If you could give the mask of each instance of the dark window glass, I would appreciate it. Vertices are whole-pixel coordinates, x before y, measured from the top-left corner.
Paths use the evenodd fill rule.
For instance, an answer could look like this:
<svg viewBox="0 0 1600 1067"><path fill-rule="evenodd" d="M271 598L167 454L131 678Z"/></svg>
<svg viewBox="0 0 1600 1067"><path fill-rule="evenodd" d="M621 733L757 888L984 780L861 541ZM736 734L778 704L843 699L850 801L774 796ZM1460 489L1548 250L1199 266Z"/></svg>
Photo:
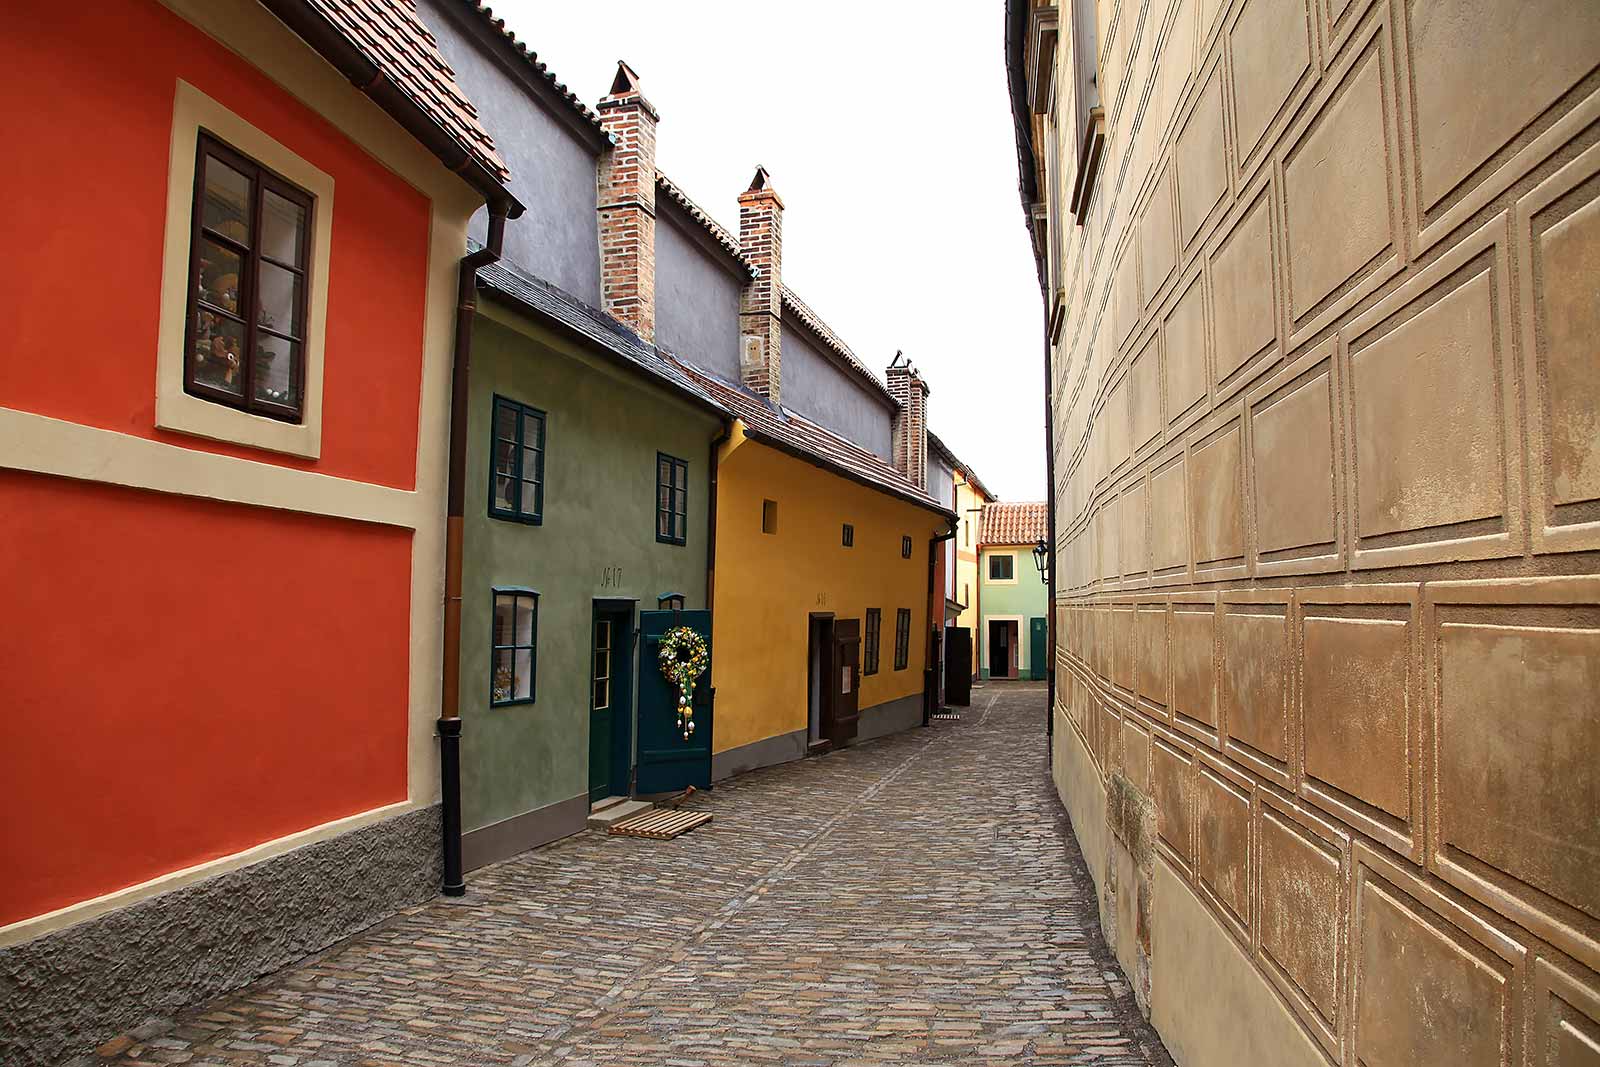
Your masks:
<svg viewBox="0 0 1600 1067"><path fill-rule="evenodd" d="M844 523L842 529L842 543L844 547L853 547L854 539L854 529L852 524Z"/></svg>
<svg viewBox="0 0 1600 1067"><path fill-rule="evenodd" d="M1014 578L1014 557L1010 555L997 555L989 557L989 580L1008 581Z"/></svg>
<svg viewBox="0 0 1600 1067"><path fill-rule="evenodd" d="M493 607L491 665L491 706L533 702L535 694L537 611L538 594L529 591L513 590L505 591L495 590Z"/></svg>
<svg viewBox="0 0 1600 1067"><path fill-rule="evenodd" d="M869 675L877 673L879 669L881 634L881 608L868 608L866 614L862 674Z"/></svg>
<svg viewBox="0 0 1600 1067"><path fill-rule="evenodd" d="M764 499L762 507L762 532L768 534L776 534L778 521L778 506L776 501Z"/></svg>
<svg viewBox="0 0 1600 1067"><path fill-rule="evenodd" d="M542 411L496 395L493 405L491 455L490 514L496 517L537 524L542 522L546 417Z"/></svg>
<svg viewBox="0 0 1600 1067"><path fill-rule="evenodd" d="M598 619L595 623L595 632L593 656L593 685L592 706L594 710L605 710L611 706L612 686L612 621L608 619Z"/></svg>
<svg viewBox="0 0 1600 1067"><path fill-rule="evenodd" d="M315 199L299 188L202 131L197 150L185 351L185 390L194 396L296 424L302 420L306 322L309 285L309 234Z"/></svg>
<svg viewBox="0 0 1600 1067"><path fill-rule="evenodd" d="M903 536L901 544L901 552L902 558L911 559L913 548L913 539L909 536Z"/></svg>
<svg viewBox="0 0 1600 1067"><path fill-rule="evenodd" d="M687 520L687 462L663 453L658 453L657 465L656 520L656 535L659 542L681 545L686 544Z"/></svg>
<svg viewBox="0 0 1600 1067"><path fill-rule="evenodd" d="M906 669L908 661L911 613L909 608L897 609L895 639L895 650L894 669L897 671Z"/></svg>

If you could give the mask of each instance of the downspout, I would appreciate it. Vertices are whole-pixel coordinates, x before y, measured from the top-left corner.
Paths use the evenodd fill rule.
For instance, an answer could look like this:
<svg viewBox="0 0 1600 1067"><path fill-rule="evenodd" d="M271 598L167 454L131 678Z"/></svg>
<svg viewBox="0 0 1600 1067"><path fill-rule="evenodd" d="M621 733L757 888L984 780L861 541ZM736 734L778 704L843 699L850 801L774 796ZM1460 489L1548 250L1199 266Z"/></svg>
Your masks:
<svg viewBox="0 0 1600 1067"><path fill-rule="evenodd" d="M1047 468L1047 527L1048 549L1046 556L1047 574L1047 765L1053 772L1053 731L1056 685L1056 577L1057 573L1056 546L1056 485L1054 473L1053 424L1052 343L1050 327L1050 310L1047 303L1045 311L1044 350L1045 394L1045 437Z"/></svg>
<svg viewBox="0 0 1600 1067"><path fill-rule="evenodd" d="M440 743L440 777L442 801L442 892L447 896L463 896L460 766L460 667L462 595L462 569L471 340L477 300L477 270L500 260L506 217L504 205L491 205L486 246L465 256L460 263L457 318L452 367L448 476L441 714L437 726Z"/></svg>
<svg viewBox="0 0 1600 1067"><path fill-rule="evenodd" d="M710 443L708 469L709 480L708 487L707 549L705 599L706 608L711 614L713 628L716 621L715 603L714 598L717 537L718 495L720 447L732 437L732 421L725 421L721 431ZM706 781L714 786L713 778L715 737L713 732L712 744L708 745L707 758ZM716 690L714 685L708 685L708 698L711 708L711 723L715 731L715 708Z"/></svg>
<svg viewBox="0 0 1600 1067"><path fill-rule="evenodd" d="M942 632L944 624L943 595L939 599L939 632L930 625L925 656L922 726L927 726L931 723L933 712L933 695L936 691L936 680L933 674L937 669L935 650L937 646L937 635ZM928 570L928 606L931 613L934 608L934 601L936 570L936 559L940 544L956 537L959 519L955 519L947 531L929 539Z"/></svg>

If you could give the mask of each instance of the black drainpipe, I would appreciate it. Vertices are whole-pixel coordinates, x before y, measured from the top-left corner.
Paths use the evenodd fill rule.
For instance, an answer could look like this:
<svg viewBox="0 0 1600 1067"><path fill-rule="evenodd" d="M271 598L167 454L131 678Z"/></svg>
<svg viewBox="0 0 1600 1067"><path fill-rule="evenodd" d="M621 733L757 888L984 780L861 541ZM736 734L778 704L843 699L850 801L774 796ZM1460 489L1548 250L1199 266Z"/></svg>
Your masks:
<svg viewBox="0 0 1600 1067"><path fill-rule="evenodd" d="M716 619L714 597L717 537L718 491L720 449L732 436L732 422L725 422L721 431L711 442L709 452L707 567L705 596L706 609L711 612L713 627ZM706 780L711 783L714 765L714 753L708 744ZM712 710L712 722L714 731L716 690L714 686L708 685L708 697Z"/></svg>
<svg viewBox="0 0 1600 1067"><path fill-rule="evenodd" d="M506 216L505 207L491 204L486 247L465 256L460 263L457 318L452 368L448 480L445 604L441 712L437 725L439 735L442 811L443 894L447 896L463 896L460 768L460 667L463 536L471 341L477 301L476 281L478 269L500 260Z"/></svg>
<svg viewBox="0 0 1600 1067"><path fill-rule="evenodd" d="M1046 716L1047 736L1047 765L1053 772L1053 730L1056 686L1056 582L1057 570L1056 549L1056 515L1053 437L1052 341L1050 327L1050 312L1047 299L1045 313L1044 347L1045 393L1045 438L1047 469L1047 525L1048 551L1046 556L1047 574L1047 702Z"/></svg>
<svg viewBox="0 0 1600 1067"><path fill-rule="evenodd" d="M941 593L939 599L937 632L930 626L927 646L924 684L922 725L930 725L934 711L934 695L937 690L935 673L938 669L936 652L944 624L944 598ZM934 600L937 554L941 543L956 537L958 520L954 520L946 533L929 538L928 575L928 603L931 612Z"/></svg>

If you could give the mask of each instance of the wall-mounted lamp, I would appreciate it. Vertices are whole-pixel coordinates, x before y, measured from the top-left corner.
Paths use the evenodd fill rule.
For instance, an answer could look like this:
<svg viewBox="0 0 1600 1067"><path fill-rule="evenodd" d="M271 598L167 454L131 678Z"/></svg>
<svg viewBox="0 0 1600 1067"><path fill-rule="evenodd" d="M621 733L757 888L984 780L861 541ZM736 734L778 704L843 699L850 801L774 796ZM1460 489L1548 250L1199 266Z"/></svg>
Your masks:
<svg viewBox="0 0 1600 1067"><path fill-rule="evenodd" d="M1033 548L1032 553L1036 567L1042 580L1047 580L1049 557L1049 547L1042 537Z"/></svg>

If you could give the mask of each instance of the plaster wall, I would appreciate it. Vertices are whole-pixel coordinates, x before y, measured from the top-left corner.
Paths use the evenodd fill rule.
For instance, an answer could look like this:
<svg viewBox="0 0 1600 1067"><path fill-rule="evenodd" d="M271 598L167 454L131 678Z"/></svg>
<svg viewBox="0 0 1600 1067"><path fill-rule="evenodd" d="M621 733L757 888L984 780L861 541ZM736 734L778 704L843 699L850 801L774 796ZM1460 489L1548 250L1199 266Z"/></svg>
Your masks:
<svg viewBox="0 0 1600 1067"><path fill-rule="evenodd" d="M468 463L461 678L463 826L474 830L587 794L593 600L635 598L643 610L654 610L657 596L670 590L686 594L685 608L705 607L710 443L722 422L485 296L475 328ZM531 525L488 516L492 403L496 394L546 411L545 495L542 525ZM489 707L492 590L498 586L539 591L535 703ZM658 450L688 461L689 477L687 544L679 546L656 541L656 464ZM718 644L716 658L729 654Z"/></svg>
<svg viewBox="0 0 1600 1067"><path fill-rule="evenodd" d="M892 415L888 400L869 390L821 349L808 331L789 315L783 319L782 356L782 400L784 406L868 449L882 459L892 462Z"/></svg>
<svg viewBox="0 0 1600 1067"><path fill-rule="evenodd" d="M35 633L7 635L14 650L68 631L74 649L86 638L80 605L95 603L92 625L104 628L96 672L47 667L59 649L29 659L38 670L12 679L22 704L3 746L15 762L7 780L49 775L31 794L48 798L79 773L95 781L49 804L49 819L0 836L4 867L36 872L26 892L11 897L0 945L18 945L437 802L439 628L442 611L445 406L457 260L478 196L263 8L247 0L124 0L86 12L24 18L0 44L2 81L21 86L70 75L46 122L22 104L10 109L15 139L38 161L74 149L61 131L98 128L107 160L89 185L114 175L125 195L89 221L77 207L98 195L71 176L22 167L7 171L15 201L35 206L12 226L43 272L6 288L18 356L0 370L0 463L8 497L0 540L15 544L6 588L34 602ZM158 428L154 400L164 390L163 231L180 83L323 173L337 192L318 206L330 240L321 454L295 455ZM122 280L89 304L37 278L69 276L109 220L121 235L100 257L101 270ZM306 756L304 723L322 716L336 735L362 740ZM41 757L39 724L57 719L77 732ZM83 344L76 364L55 359L64 321ZM63 598L89 565L109 568L96 588ZM250 562L229 587L217 565L233 552ZM348 640L327 630L359 614L366 629ZM164 645L119 671L117 662L153 639ZM120 34L110 42L95 22L113 7ZM306 913L285 937L316 929L320 918ZM86 867L73 858L87 841L99 859ZM358 648L354 666L326 650Z"/></svg>
<svg viewBox="0 0 1600 1067"><path fill-rule="evenodd" d="M978 562L981 509L985 499L967 480L957 477L955 508L959 521L958 537L953 540L956 554L953 597L964 605L955 625L973 631L971 677L979 677L981 654L979 631L979 614L981 591Z"/></svg>
<svg viewBox="0 0 1600 1067"><path fill-rule="evenodd" d="M877 606L883 613L879 671L860 678L859 705L866 723L870 707L921 694L927 647L927 541L943 523L935 513L859 485L746 438L738 431L724 447L719 471L718 538L713 677L717 690L715 753L807 728L808 620L812 612L832 612L837 619L860 619L865 643L865 609ZM907 666L894 669L895 618L899 607L912 611ZM762 508L765 498L778 502L778 525L776 534L762 533ZM846 521L854 525L854 547L842 546L841 527ZM901 538L909 535L914 542L911 558L901 558Z"/></svg>
<svg viewBox="0 0 1600 1067"><path fill-rule="evenodd" d="M594 308L602 306L596 178L599 154L594 142L572 129L565 115L567 105L550 103L526 85L525 80L541 81L543 77L499 41L482 42L481 17L456 0L417 0L418 13L436 38L439 47L512 173L509 187L526 208L524 215L505 226L504 255L537 276L569 292ZM481 208L472 219L470 235L481 243L487 239L487 210Z"/></svg>
<svg viewBox="0 0 1600 1067"><path fill-rule="evenodd" d="M1083 225L1057 215L1049 284L1068 295L1052 368L1057 507L1058 754L1057 781L1089 856L1099 829L1083 781L1118 782L1156 806L1158 865L1127 880L1096 869L1101 893L1152 895L1151 1016L1184 1067L1243 1062L1574 1064L1600 1047L1600 435L1595 349L1600 263L1600 8L1584 0L1371 3L1364 0L1109 0L1100 4L1097 55L1108 142ZM1073 124L1071 42L1065 18L1055 74L1059 125ZM1066 202L1076 158L1047 159L1048 200Z"/></svg>
<svg viewBox="0 0 1600 1067"><path fill-rule="evenodd" d="M685 227L699 227L664 196L659 196L655 252L656 343L688 363L729 382L739 382L739 311L742 282L730 264L720 262L685 231Z"/></svg>
<svg viewBox="0 0 1600 1067"><path fill-rule="evenodd" d="M981 673L986 678L989 673L989 637L987 621L992 618L1020 618L1017 637L1019 644L1018 669L1021 676L1027 677L1033 666L1029 619L1047 617L1048 588L1040 576L1032 555L1033 545L983 546L977 566L980 587L979 626L974 645L979 648ZM997 553L1012 555L1014 582L996 582L989 579L989 558Z"/></svg>

